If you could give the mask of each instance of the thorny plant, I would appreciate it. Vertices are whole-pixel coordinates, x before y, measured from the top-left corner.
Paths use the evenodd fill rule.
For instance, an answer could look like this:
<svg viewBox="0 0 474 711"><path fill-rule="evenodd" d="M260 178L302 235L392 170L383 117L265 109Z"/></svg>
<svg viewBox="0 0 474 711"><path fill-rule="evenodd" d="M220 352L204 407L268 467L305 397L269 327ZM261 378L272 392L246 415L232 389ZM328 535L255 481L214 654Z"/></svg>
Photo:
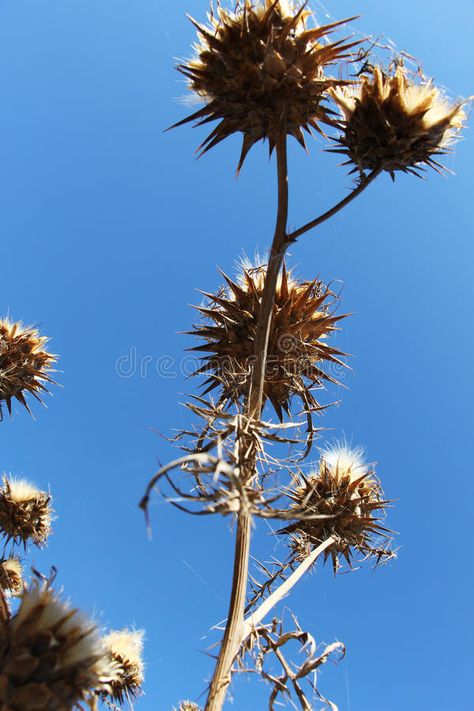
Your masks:
<svg viewBox="0 0 474 711"><path fill-rule="evenodd" d="M159 470L150 482L141 505L148 517L149 498L158 487L174 506L197 515L222 514L236 519L234 567L228 615L205 705L207 711L222 709L234 671L248 668L243 660L254 656L254 670L270 684L270 708L290 698L304 710L315 708L302 688L302 680L309 677L315 695L319 694L313 672L342 647L338 642L317 653L314 639L294 622L295 629L285 633L280 620L268 625L262 621L321 556L330 559L336 573L342 558L352 567L354 556L379 563L392 557L391 532L382 524L388 503L373 469L365 463L362 450L351 450L346 445L321 446L319 461L302 468L300 460L309 457L314 438L319 434L312 417L325 408L317 394L332 377L327 364L346 362L330 339L343 316L336 314L334 294L313 275L303 281L284 264L286 250L304 234L324 223L358 197L384 171L394 180L398 172L420 175L428 168L445 171L438 158L450 151L465 122L464 101L451 101L420 71L411 71L402 56L393 57L386 67L369 54L377 43L334 37L348 20L319 27L306 2L287 0L239 0L233 9L211 5L207 25L190 18L198 34L193 57L177 66L203 107L177 124L215 125L198 149L202 155L236 132L244 138L237 173L255 144L265 140L276 160L278 202L275 231L267 260L254 265L244 264L235 278L222 274L224 285L215 294L204 292L204 301L198 308L201 319L192 332L201 340L196 350L204 354L198 374L205 374L204 393L186 405L197 420L176 438L185 454ZM342 154L356 180L352 191L329 209L292 232L288 231L288 186L287 141L291 135L306 149L306 137L314 133L332 142L331 151ZM287 560L257 565L262 581L249 573L251 528L259 516L285 522L276 533L288 544ZM286 651L290 642L299 642L306 659L298 665ZM270 403L280 422L274 425L265 408ZM271 655L280 666L280 674L267 667ZM198 709L194 702L182 702L181 708ZM304 422L294 406L301 402ZM306 436L300 430L306 420Z"/></svg>
<svg viewBox="0 0 474 711"><path fill-rule="evenodd" d="M271 624L256 626L243 645L235 668L235 672L257 672L271 687L269 702L270 711L282 706L282 701L289 701L294 708L300 707L306 711L311 711L314 707L312 701L314 697L337 711L337 707L321 695L317 686L317 670L332 657L342 658L345 653L344 645L339 642L332 643L320 650L313 636L302 630L295 616L292 614L293 628L285 632L283 622L275 617ZM293 642L299 646L300 655L295 655L293 649L288 654ZM246 657L253 661L253 667L246 668ZM305 690L305 681L309 690ZM275 667L275 661L280 673ZM299 703L294 704L293 699Z"/></svg>
<svg viewBox="0 0 474 711"><path fill-rule="evenodd" d="M144 635L141 631L124 629L102 636L96 624L63 601L53 590L56 571L47 578L34 569L31 576L25 575L23 558L31 545L45 547L52 528L53 509L51 494L38 489L27 480L5 475L0 485L0 537L4 545L0 555L0 708L15 711L65 711L71 709L96 709L100 701L109 709L130 708L134 698L140 695L143 678L142 648ZM0 319L0 410L4 402L11 416L13 397L31 413L27 398L28 393L40 400L38 393L46 392L52 365L57 359L46 350L47 339L35 329Z"/></svg>

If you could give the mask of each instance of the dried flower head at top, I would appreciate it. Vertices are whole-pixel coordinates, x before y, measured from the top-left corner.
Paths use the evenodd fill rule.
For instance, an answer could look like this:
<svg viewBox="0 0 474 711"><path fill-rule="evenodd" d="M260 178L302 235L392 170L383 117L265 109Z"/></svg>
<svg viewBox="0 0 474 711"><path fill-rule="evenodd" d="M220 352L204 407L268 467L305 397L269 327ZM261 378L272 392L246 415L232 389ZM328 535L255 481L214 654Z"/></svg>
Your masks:
<svg viewBox="0 0 474 711"><path fill-rule="evenodd" d="M338 382L323 366L327 363L342 367L341 352L328 343L328 337L337 329L336 324L343 316L334 315L335 296L319 281L297 281L284 267L277 285L272 317L264 386L264 398L269 400L281 420L284 411L288 412L292 395L300 396L306 411L319 408L311 388L321 387L324 381ZM216 388L221 388L221 402L235 402L248 395L255 352L255 340L266 272L266 266L252 267L246 266L236 282L223 275L227 283L216 295L205 293L208 302L197 310L205 317L205 322L197 325L192 333L204 339L205 343L192 349L199 352L208 352L196 374L208 374L205 384L208 392Z"/></svg>
<svg viewBox="0 0 474 711"><path fill-rule="evenodd" d="M0 323L0 419L2 403L6 403L8 411L11 415L12 399L16 398L29 412L30 410L25 396L28 392L41 402L40 394L47 391L45 383L52 382L50 375L56 357L44 349L48 339L40 335L36 329L23 326L20 322L14 323L1 318Z"/></svg>
<svg viewBox="0 0 474 711"><path fill-rule="evenodd" d="M143 663L142 659L143 643L143 631L136 630L132 631L126 629L110 632L103 641L112 666L113 672L109 686L109 691L103 694L104 697L108 696L112 701L122 704L126 701L131 702L132 699L140 694L143 681Z"/></svg>
<svg viewBox="0 0 474 711"><path fill-rule="evenodd" d="M349 157L348 163L355 166L353 171L384 170L394 177L396 170L417 174L427 165L439 171L444 168L435 160L436 156L445 154L458 135L466 118L461 103L453 103L447 100L431 81L411 78L404 67L398 64L393 72L387 73L377 66L369 74L363 75L359 85L338 87L331 91L334 100L342 110L344 131L336 140L342 147L335 150Z"/></svg>
<svg viewBox="0 0 474 711"><path fill-rule="evenodd" d="M23 592L20 606L14 617L1 621L0 668L0 707L4 709L38 711L62 711L66 709L83 708L79 704L88 698L90 690L99 687L108 680L110 673L109 663L99 636L93 624L57 598L48 586L34 582L32 586Z"/></svg>
<svg viewBox="0 0 474 711"><path fill-rule="evenodd" d="M205 101L205 106L178 124L194 121L199 125L214 121L220 121L200 147L205 152L235 132L243 132L243 144L239 170L248 152L257 141L267 138L272 150L282 135L292 135L304 146L303 130L319 129L318 123L330 121L331 112L324 102L329 88L344 84L342 80L325 76L325 69L337 61L350 57L350 50L356 43L342 40L331 43L325 37L344 22L318 27L310 27L308 21L311 15L304 2L296 5L289 0L241 0L233 12L218 6L215 13L211 7L208 26L203 26L192 20L199 34L195 58L177 67L189 80L190 89Z"/></svg>
<svg viewBox="0 0 474 711"><path fill-rule="evenodd" d="M345 446L336 446L322 452L318 468L307 476L300 474L288 492L292 505L288 512L294 514L295 521L277 533L290 536L289 544L298 559L305 558L310 551L332 536L334 543L325 550L325 559L331 555L334 571L338 569L341 554L350 565L354 549L367 556L372 555L380 558L390 554L386 547L378 545L378 541L389 538L389 531L380 524L376 512L383 512L387 505L381 487L372 470L364 463L362 450L352 450Z"/></svg>
<svg viewBox="0 0 474 711"><path fill-rule="evenodd" d="M3 483L0 489L0 535L4 537L7 542L12 541L17 544L21 543L26 547L27 542L31 541L38 546L44 545L50 533L52 511L50 495L38 489L24 479L16 479L4 477Z"/></svg>

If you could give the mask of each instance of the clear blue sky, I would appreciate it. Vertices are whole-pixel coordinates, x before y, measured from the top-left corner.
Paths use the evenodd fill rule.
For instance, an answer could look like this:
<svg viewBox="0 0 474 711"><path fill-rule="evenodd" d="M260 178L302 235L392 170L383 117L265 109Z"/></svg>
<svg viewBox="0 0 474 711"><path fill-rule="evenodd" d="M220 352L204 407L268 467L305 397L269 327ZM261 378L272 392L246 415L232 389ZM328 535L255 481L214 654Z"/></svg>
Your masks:
<svg viewBox="0 0 474 711"><path fill-rule="evenodd" d="M34 563L46 571L51 564L59 566L59 581L74 602L114 628L132 623L146 629L147 694L136 706L142 711L169 711L181 697L198 698L213 664L202 652L214 638L209 629L226 615L233 541L229 519L189 518L160 502L153 506L154 541L148 541L138 503L158 458L165 462L175 451L149 429L165 432L187 424L187 415L177 402L197 386L179 375L179 363L190 340L182 335L194 318L188 304L200 301L195 288L210 290L218 285L217 265L232 273L235 257L268 246L275 203L274 167L261 146L253 150L238 182L233 175L240 141L234 139L196 163L192 153L205 133L188 128L166 134L161 130L186 115L185 86L173 67L175 57L187 56L195 34L184 12L203 20L208 0L0 0L0 217L2 268L1 313L40 326L61 358L59 383L45 410L35 406L36 422L19 409L0 425L1 469L51 487L57 513L54 535L46 552L33 552ZM473 435L473 217L474 142L469 130L448 163L457 176L445 179L433 173L426 182L402 176L394 187L386 175L343 214L293 247L290 261L302 276L338 280L343 286L343 311L352 312L337 340L341 348L355 354L342 406L329 412L323 424L367 447L370 461L375 459L388 496L398 500L389 522L399 532L399 560L374 573L369 569L334 578L329 567L305 579L289 602L304 625L322 641L344 640L349 655L338 667L327 666L320 677L321 689L345 711L438 711L471 707L473 472L469 453ZM473 7L471 0L400 0L395 3L326 1L333 17L363 14L357 26L363 34L384 34L424 61L424 70L459 96L474 93ZM309 159L295 144L290 149L291 222L294 227L343 195L351 182L315 139ZM236 682L235 711L265 708L266 691L257 680ZM116 361L132 352L151 361L147 371L118 375ZM261 523L255 533L255 552L262 557L282 553ZM170 367L165 355L176 361L178 377L158 376L155 363Z"/></svg>

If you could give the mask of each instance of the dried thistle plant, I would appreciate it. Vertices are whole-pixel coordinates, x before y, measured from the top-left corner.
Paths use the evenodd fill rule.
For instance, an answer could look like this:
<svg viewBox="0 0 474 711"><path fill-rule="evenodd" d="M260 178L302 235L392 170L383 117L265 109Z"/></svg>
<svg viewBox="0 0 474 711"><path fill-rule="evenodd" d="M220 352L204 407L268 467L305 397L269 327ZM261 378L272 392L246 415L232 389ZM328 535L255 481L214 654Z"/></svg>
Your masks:
<svg viewBox="0 0 474 711"><path fill-rule="evenodd" d="M338 383L325 365L345 366L341 359L342 353L327 341L343 316L334 314L336 298L318 279L308 282L295 279L284 264L275 289L271 332L269 337L263 397L271 402L280 420L283 420L283 412L289 414L291 396L300 397L307 413L321 408L311 391L311 387L321 387L325 381ZM209 352L197 374L208 374L206 393L219 389L219 402L237 402L248 394L255 349L256 330L265 281L266 266L245 266L235 281L223 274L227 285L214 295L205 292L206 304L197 308L205 320L191 333L205 340L205 344L195 347L194 351Z"/></svg>
<svg viewBox="0 0 474 711"><path fill-rule="evenodd" d="M0 319L0 418L2 413L2 404L6 403L10 416L12 412L12 399L16 398L30 413L30 408L26 398L28 393L41 402L41 395L47 391L47 384L52 383L51 374L57 356L48 352L45 347L48 341L46 337L40 335L37 329L23 326L19 321L13 323L6 319Z"/></svg>
<svg viewBox="0 0 474 711"><path fill-rule="evenodd" d="M16 558L11 558L0 561L0 589L13 595L17 595L21 593L23 589L23 569L20 561Z"/></svg>
<svg viewBox="0 0 474 711"><path fill-rule="evenodd" d="M359 196L385 171L393 178L397 171L417 174L427 166L442 170L436 158L449 150L465 123L464 102L448 100L427 78L410 74L399 57L392 59L387 70L364 46L352 52L359 43L348 38L333 41L332 33L344 23L319 26L306 3L277 0L239 0L233 9L211 8L206 26L192 20L198 32L193 57L177 66L203 107L175 125L193 122L198 126L218 122L200 146L201 155L235 133L243 134L239 171L250 149L260 140L268 141L271 155L275 151L278 200L274 237L264 264L244 265L235 280L223 274L225 285L216 293L204 293L205 302L197 308L203 320L191 332L204 341L194 349L204 355L196 373L207 376L204 397L195 397L185 405L195 420L173 440L185 453L160 469L150 481L141 505L148 517L149 498L157 488L177 508L197 515L220 514L236 518L235 550L228 615L204 706L205 711L221 711L234 672L246 670L245 655L256 653L254 670L271 685L270 708L285 701L308 711L314 707L301 682L308 679L314 698L321 699L313 672L343 646L336 642L319 653L312 637L296 624L286 633L280 621L268 625L264 620L320 558L331 559L335 572L344 560L351 567L355 554L378 561L392 558L391 531L383 525L388 503L373 469L364 463L360 450L322 445L319 463L300 464L309 455L316 434L311 413L324 408L313 393L325 383L337 382L332 366L345 366L333 337L338 324L333 293L314 276L299 281L285 265L285 253L301 236L322 225ZM289 135L305 146L304 131L324 136L324 125L358 179L352 190L324 212L294 230L287 229L289 204L287 150ZM258 579L250 573L250 533L259 516L280 522L277 534L288 543L285 561L257 562ZM306 657L299 665L283 649L289 642L299 642ZM295 404L306 414L307 436L302 438L300 415ZM280 419L275 426L265 408L270 404ZM269 656L281 667L278 673L268 669ZM199 708L191 702L181 702L180 710Z"/></svg>
<svg viewBox="0 0 474 711"><path fill-rule="evenodd" d="M0 560L0 708L13 711L64 711L71 709L96 709L99 697L107 703L109 699L131 707L131 700L140 692L143 679L142 646L142 633L125 631L111 633L103 639L96 625L61 600L53 591L54 572L47 580L36 569L31 583L24 574L22 562L14 552L20 546L25 554L29 545L44 546L51 532L52 510L50 494L40 490L26 480L4 475L0 491L0 535L5 541L3 556ZM19 324L0 321L0 402L5 401L11 413L11 398L15 397L28 408L24 395L27 390L38 398L38 392L45 389L43 382L51 380L47 374L56 358L44 350L45 340L33 329L25 329ZM4 555L8 546L10 558Z"/></svg>
<svg viewBox="0 0 474 711"><path fill-rule="evenodd" d="M324 39L348 20L319 27L307 25L312 13L303 4L297 5L290 0L266 0L262 2L242 1L233 12L218 6L216 12L211 8L208 27L192 21L198 32L199 39L195 47L195 57L177 68L189 79L190 89L205 101L205 106L178 124L196 121L199 125L214 121L219 122L200 147L204 153L235 132L243 133L243 145L238 167L239 171L251 147L260 140L268 140L271 152L280 140L283 126L286 134L294 136L305 148L304 132L321 131L320 122L331 123L333 113L327 104L328 88L344 85L344 81L327 75L325 71L336 62L350 57L349 51L356 43L343 40L328 42Z"/></svg>
<svg viewBox="0 0 474 711"><path fill-rule="evenodd" d="M45 492L40 491L26 480L4 477L3 484L0 490L0 533L7 542L12 541L16 544L22 543L25 548L28 541L32 541L35 545L40 546L44 545L51 531L51 519L52 515L51 496Z"/></svg>
<svg viewBox="0 0 474 711"><path fill-rule="evenodd" d="M113 671L108 685L109 689L101 694L104 698L108 698L114 703L123 704L127 702L131 703L133 699L140 695L144 677L144 667L142 657L144 632L140 630L125 630L112 631L102 640Z"/></svg>
<svg viewBox="0 0 474 711"><path fill-rule="evenodd" d="M343 148L339 151L348 156L350 164L354 165L354 171L386 170L394 178L397 171L409 172L417 175L427 165L439 171L444 169L435 157L447 153L464 125L466 118L462 102L450 102L430 80L411 77L403 64L397 63L394 69L387 74L380 66L374 67L370 73L362 75L359 84L335 88L331 95L342 111L344 132L336 140Z"/></svg>
<svg viewBox="0 0 474 711"><path fill-rule="evenodd" d="M313 549L331 537L335 541L324 553L325 560L331 556L335 573L338 569L341 555L351 566L354 549L367 557L374 556L378 559L391 555L390 550L383 547L383 543L391 538L391 532L380 524L380 517L388 503L383 496L380 484L373 471L364 463L362 450L350 450L347 446L335 447L322 451L319 467L307 476L299 474L286 494L292 502L288 513L296 520L277 533L288 536L289 545L299 560L304 560Z"/></svg>
<svg viewBox="0 0 474 711"><path fill-rule="evenodd" d="M100 637L94 625L60 600L47 585L36 582L23 592L19 609L16 614L0 623L0 705L4 708L44 711L61 711L65 709L79 708L79 704L87 699L91 690L106 683L111 673Z"/></svg>

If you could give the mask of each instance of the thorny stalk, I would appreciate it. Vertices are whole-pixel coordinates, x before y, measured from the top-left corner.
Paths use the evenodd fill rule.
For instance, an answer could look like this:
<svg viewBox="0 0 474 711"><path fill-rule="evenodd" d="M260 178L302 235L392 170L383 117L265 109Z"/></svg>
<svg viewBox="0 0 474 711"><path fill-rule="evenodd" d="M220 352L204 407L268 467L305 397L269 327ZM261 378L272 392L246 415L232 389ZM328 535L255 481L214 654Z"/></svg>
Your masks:
<svg viewBox="0 0 474 711"><path fill-rule="evenodd" d="M277 282L287 248L302 234L330 219L359 195L381 173L380 169L373 170L351 193L329 210L291 234L287 234L288 210L288 176L286 131L282 131L282 135L276 147L277 163L278 201L276 227L270 252L255 339L255 359L246 409L248 416L257 420L261 417L268 344ZM250 512L243 507L238 515L231 596L225 631L214 673L210 686L205 711L220 711L223 706L227 690L231 680L232 666L241 645L250 632L249 626L262 619L290 590L316 559L332 543L330 539L314 550L296 570L254 613L257 617L253 621L252 616L245 623L244 616L249 570L250 544L252 516ZM255 459L246 463L244 475L249 479L255 475Z"/></svg>
<svg viewBox="0 0 474 711"><path fill-rule="evenodd" d="M246 413L250 418L259 419L262 411L263 395L268 344L277 281L287 246L288 192L287 140L284 127L276 147L278 191L278 202L276 226L270 253L255 340L255 360L246 408ZM206 705L206 711L218 711L222 708L231 678L232 665L241 645L245 606L248 581L251 531L251 513L242 507L238 517L234 558L233 579L228 618ZM246 464L246 470L241 474L249 479L254 475L256 462L255 458Z"/></svg>

